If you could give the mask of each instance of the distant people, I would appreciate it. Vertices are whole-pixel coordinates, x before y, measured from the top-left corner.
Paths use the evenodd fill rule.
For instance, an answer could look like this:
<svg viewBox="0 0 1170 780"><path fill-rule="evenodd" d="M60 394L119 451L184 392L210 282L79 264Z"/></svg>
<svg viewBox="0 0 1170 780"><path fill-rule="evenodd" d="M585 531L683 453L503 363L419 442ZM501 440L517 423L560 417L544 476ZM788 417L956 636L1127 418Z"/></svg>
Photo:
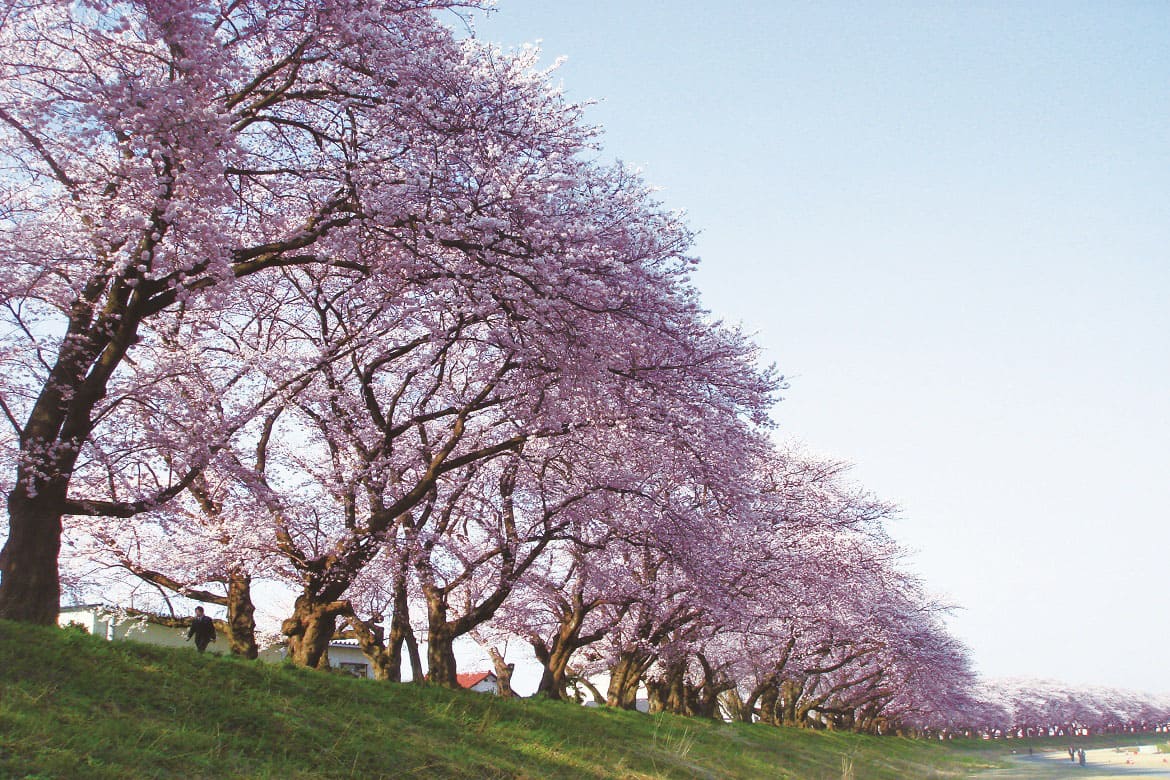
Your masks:
<svg viewBox="0 0 1170 780"><path fill-rule="evenodd" d="M1070 762L1076 762L1076 751L1074 747L1070 745L1067 751L1069 755Z"/></svg>
<svg viewBox="0 0 1170 780"><path fill-rule="evenodd" d="M193 638L198 652L203 653L206 649L209 643L216 641L216 633L213 621L210 617L206 616L202 607L195 607L195 614L187 635L188 640Z"/></svg>
<svg viewBox="0 0 1170 780"><path fill-rule="evenodd" d="M1086 757L1085 752L1083 748L1078 750L1078 761L1080 766L1084 767L1086 763Z"/></svg>

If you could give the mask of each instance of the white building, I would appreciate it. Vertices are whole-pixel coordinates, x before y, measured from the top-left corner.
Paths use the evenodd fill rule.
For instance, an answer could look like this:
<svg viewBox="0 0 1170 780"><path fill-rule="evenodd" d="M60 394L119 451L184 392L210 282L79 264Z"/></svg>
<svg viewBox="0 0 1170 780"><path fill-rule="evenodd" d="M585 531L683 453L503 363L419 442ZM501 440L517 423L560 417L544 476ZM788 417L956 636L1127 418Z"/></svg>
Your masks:
<svg viewBox="0 0 1170 780"><path fill-rule="evenodd" d="M168 626L152 620L149 615L131 615L100 603L65 607L60 610L58 624L63 627L71 625L79 626L92 635L111 640L132 640L157 645L180 647L188 643L186 637L187 629L183 627Z"/></svg>
<svg viewBox="0 0 1170 780"><path fill-rule="evenodd" d="M497 676L492 671L479 671L481 672L457 673L457 681L460 686L465 689L483 693L498 694L498 683Z"/></svg>
<svg viewBox="0 0 1170 780"><path fill-rule="evenodd" d="M165 625L166 619L146 613L129 614L124 610L101 604L87 604L61 608L58 620L60 626L78 625L91 634L111 641L127 640L172 647L194 646L187 638L187 626ZM331 667L360 678L374 678L372 666L356 641L351 639L336 639L330 642L328 649L328 660ZM479 692L497 693L497 678L493 672L459 673L458 680L461 687ZM278 645L260 650L259 659L269 662L281 662L285 656L285 648ZM209 652L228 653L228 647L226 639L217 625L217 642L209 646Z"/></svg>

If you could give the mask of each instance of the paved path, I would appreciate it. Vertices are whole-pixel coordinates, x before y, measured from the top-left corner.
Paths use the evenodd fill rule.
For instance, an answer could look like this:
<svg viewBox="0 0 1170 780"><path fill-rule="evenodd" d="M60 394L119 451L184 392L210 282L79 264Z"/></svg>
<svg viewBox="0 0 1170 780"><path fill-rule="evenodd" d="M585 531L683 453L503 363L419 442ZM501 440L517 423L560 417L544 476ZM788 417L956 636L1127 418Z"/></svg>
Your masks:
<svg viewBox="0 0 1170 780"><path fill-rule="evenodd" d="M973 776L983 780L1040 780L1044 778L1078 778L1082 780L1106 780L1112 778L1170 778L1170 755L1151 753L1137 753L1121 752L1112 748L1086 750L1086 766L1082 767L1069 760L1067 752L1057 752L1011 757L1016 765L1010 769L992 770Z"/></svg>

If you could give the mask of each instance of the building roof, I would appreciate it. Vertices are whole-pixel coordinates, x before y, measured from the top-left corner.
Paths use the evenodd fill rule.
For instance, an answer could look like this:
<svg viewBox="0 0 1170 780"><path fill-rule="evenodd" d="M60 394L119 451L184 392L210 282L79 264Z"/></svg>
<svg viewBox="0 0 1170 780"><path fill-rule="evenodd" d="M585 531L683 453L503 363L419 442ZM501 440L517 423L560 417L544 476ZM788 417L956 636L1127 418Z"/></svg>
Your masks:
<svg viewBox="0 0 1170 780"><path fill-rule="evenodd" d="M490 682L495 682L495 676L493 672L489 671L482 671L478 672L461 673L457 674L457 682L463 688L470 688L490 678Z"/></svg>

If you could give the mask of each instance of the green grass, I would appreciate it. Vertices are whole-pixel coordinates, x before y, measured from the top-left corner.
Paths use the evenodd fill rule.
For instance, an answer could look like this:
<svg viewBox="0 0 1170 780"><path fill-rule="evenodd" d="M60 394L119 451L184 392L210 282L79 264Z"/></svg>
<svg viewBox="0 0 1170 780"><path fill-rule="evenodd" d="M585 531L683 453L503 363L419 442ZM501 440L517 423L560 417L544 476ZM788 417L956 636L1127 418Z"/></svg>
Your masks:
<svg viewBox="0 0 1170 780"><path fill-rule="evenodd" d="M409 685L390 684L128 642L107 643L74 630L21 626L0 621L0 778L36 778L797 778L801 780L965 777L996 764L999 758L928 741L787 729L589 708L541 700L504 701L480 694Z"/></svg>

